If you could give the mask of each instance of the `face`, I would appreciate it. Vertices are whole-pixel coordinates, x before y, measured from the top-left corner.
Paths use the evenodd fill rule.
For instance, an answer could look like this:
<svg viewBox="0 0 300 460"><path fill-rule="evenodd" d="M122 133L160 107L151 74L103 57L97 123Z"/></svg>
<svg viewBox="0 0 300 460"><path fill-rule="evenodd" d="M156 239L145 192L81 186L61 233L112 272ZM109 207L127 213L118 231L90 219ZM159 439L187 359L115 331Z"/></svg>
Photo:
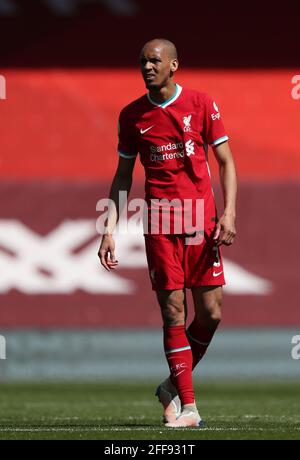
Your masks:
<svg viewBox="0 0 300 460"><path fill-rule="evenodd" d="M159 89L167 85L168 82L172 76L172 73L177 70L178 64L177 59L171 59L165 46L161 44L150 43L146 44L141 53L140 58L140 63L142 75L145 82L146 86L149 90L154 89Z"/></svg>

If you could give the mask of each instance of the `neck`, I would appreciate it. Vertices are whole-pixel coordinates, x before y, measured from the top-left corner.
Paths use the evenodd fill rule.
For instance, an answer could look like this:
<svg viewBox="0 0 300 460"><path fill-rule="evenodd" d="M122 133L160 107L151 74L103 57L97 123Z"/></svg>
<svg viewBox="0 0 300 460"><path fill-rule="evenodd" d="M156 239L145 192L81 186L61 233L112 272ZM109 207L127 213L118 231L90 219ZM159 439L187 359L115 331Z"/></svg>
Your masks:
<svg viewBox="0 0 300 460"><path fill-rule="evenodd" d="M166 101L172 97L175 93L176 89L176 84L172 81L170 81L167 85L159 89L150 89L149 91L149 95L152 100L157 103L162 103Z"/></svg>

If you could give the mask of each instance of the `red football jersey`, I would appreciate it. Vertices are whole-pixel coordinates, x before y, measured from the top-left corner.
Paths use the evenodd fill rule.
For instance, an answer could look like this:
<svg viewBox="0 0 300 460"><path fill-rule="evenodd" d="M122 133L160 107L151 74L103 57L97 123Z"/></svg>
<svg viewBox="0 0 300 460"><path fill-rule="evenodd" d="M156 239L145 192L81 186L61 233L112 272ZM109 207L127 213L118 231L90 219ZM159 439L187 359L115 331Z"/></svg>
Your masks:
<svg viewBox="0 0 300 460"><path fill-rule="evenodd" d="M154 199L181 200L191 200L193 204L193 220L195 211L194 203L196 199L204 199L204 208L205 228L215 225L216 212L207 160L208 144L215 146L228 140L216 103L207 94L192 90L184 89L177 83L175 94L168 100L160 104L153 102L148 93L129 104L121 111L119 119L119 139L118 152L121 157L131 159L140 154L140 159L145 169L145 190L147 203L152 203L152 207L157 206ZM184 233L190 230L182 224L182 230L173 229L174 221L182 220L182 213L176 214L176 210L172 221L170 233ZM149 233L158 233L157 229L151 231L149 225Z"/></svg>

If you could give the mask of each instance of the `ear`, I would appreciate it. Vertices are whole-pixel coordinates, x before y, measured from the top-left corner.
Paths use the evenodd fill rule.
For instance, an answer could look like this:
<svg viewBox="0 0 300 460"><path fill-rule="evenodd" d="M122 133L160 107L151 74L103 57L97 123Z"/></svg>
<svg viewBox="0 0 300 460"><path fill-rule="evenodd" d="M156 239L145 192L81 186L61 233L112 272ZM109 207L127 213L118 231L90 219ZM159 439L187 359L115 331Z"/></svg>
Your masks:
<svg viewBox="0 0 300 460"><path fill-rule="evenodd" d="M178 68L179 64L177 59L173 59L171 62L170 67L171 72L175 72Z"/></svg>

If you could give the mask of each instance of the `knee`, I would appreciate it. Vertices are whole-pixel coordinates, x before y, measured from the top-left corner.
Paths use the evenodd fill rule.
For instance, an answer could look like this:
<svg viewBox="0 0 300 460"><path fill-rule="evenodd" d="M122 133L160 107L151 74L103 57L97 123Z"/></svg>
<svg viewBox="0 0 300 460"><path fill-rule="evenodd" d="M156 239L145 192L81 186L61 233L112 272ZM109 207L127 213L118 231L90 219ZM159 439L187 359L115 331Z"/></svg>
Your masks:
<svg viewBox="0 0 300 460"><path fill-rule="evenodd" d="M222 318L222 314L221 309L218 305L217 307L213 309L210 313L210 318L211 322L217 325L219 324Z"/></svg>
<svg viewBox="0 0 300 460"><path fill-rule="evenodd" d="M185 320L184 303L184 296L180 293L172 293L168 299L161 306L162 315L165 326L173 326L180 325L184 324Z"/></svg>
<svg viewBox="0 0 300 460"><path fill-rule="evenodd" d="M220 322L222 318L221 303L221 299L219 299L217 298L208 305L208 315L210 320L213 324L217 326Z"/></svg>
<svg viewBox="0 0 300 460"><path fill-rule="evenodd" d="M203 319L207 324L213 326L214 328L217 327L220 322L222 318L221 301L221 299L214 299L204 305L204 313L200 314L200 318L198 318L202 323Z"/></svg>

